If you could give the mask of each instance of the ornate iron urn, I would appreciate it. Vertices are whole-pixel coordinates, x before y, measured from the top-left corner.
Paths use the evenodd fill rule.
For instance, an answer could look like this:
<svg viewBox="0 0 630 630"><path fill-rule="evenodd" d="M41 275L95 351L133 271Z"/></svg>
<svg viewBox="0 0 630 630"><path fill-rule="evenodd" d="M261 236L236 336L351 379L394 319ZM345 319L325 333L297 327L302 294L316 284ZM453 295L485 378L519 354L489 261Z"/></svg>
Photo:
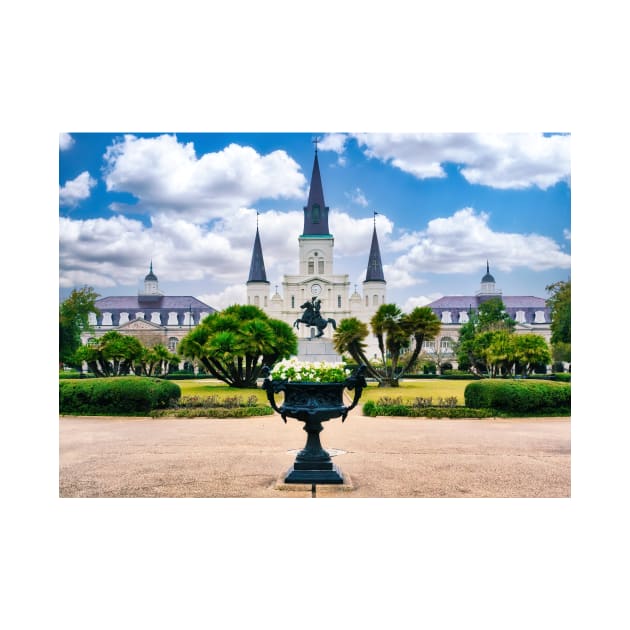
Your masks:
<svg viewBox="0 0 630 630"><path fill-rule="evenodd" d="M272 408L281 415L286 424L287 416L304 422L304 429L307 433L306 445L297 455L294 463L285 476L284 483L339 484L344 482L343 474L332 461L329 453L322 448L319 434L323 430L322 422L341 416L343 422L347 416L348 412L356 406L363 390L367 385L364 376L365 366L361 365L354 374L342 382L327 383L305 382L290 382L286 380L273 380L269 378L270 370L265 367L262 374L266 377L263 385ZM350 406L344 405L343 392L345 388L354 391L354 397ZM274 395L280 392L284 392L284 402L278 408Z"/></svg>

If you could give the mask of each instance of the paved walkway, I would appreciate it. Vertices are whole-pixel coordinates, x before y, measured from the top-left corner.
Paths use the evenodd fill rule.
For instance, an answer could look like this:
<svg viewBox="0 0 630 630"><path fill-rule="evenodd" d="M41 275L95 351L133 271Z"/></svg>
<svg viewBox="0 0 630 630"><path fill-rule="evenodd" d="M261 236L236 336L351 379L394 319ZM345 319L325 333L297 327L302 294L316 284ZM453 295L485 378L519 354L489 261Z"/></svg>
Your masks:
<svg viewBox="0 0 630 630"><path fill-rule="evenodd" d="M337 419L326 422L320 439L350 482L344 486L316 486L316 497L410 498L415 497L570 497L570 419L554 418L494 420L464 419L373 418L361 416L356 409L344 423ZM289 419L286 426L278 415L243 419L167 419L92 417L60 417L60 497L313 497L311 486L281 484L282 474L292 465L296 450L304 446L306 435L300 422Z"/></svg>

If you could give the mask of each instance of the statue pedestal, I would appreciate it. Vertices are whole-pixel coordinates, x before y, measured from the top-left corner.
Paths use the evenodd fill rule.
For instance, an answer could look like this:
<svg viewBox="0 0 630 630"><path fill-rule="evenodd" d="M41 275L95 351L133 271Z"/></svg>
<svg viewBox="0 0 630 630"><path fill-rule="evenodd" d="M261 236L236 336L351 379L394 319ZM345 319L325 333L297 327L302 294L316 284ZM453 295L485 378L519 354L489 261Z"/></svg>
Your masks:
<svg viewBox="0 0 630 630"><path fill-rule="evenodd" d="M331 339L320 338L320 339L310 338L312 339L298 339L298 360L308 362L317 362L321 361L332 362L341 362L341 357L334 349L333 344Z"/></svg>

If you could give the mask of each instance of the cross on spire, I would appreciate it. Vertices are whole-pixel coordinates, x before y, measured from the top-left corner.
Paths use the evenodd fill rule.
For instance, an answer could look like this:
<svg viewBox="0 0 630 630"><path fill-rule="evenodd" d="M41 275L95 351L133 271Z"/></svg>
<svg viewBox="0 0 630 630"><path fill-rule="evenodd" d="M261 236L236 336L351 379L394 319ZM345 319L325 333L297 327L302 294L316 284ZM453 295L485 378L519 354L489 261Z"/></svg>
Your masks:
<svg viewBox="0 0 630 630"><path fill-rule="evenodd" d="M315 146L315 152L317 155L317 146L320 141L321 143L321 139L317 137L315 137L312 141Z"/></svg>

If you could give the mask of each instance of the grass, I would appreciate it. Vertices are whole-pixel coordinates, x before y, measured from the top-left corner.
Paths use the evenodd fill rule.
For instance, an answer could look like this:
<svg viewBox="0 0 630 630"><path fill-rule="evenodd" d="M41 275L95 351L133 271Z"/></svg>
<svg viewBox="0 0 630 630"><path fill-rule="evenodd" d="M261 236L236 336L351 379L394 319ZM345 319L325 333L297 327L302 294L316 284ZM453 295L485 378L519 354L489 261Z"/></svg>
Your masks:
<svg viewBox="0 0 630 630"><path fill-rule="evenodd" d="M399 387L395 388L389 387L380 387L375 383L369 383L368 387L361 396L360 402L364 403L370 400L375 402L382 397L402 397L403 401L412 400L417 397L432 398L436 401L440 398L456 397L459 405L464 405L464 391L467 384L474 381L464 380L424 379L418 380L402 381Z"/></svg>
<svg viewBox="0 0 630 630"><path fill-rule="evenodd" d="M251 396L256 396L259 405L268 405L267 395L262 389L248 388L233 388L226 385L217 380L212 380L204 379L202 380L180 380L174 381L181 387L182 396L198 396L203 397L216 396L221 399L232 397L241 397L245 400Z"/></svg>

